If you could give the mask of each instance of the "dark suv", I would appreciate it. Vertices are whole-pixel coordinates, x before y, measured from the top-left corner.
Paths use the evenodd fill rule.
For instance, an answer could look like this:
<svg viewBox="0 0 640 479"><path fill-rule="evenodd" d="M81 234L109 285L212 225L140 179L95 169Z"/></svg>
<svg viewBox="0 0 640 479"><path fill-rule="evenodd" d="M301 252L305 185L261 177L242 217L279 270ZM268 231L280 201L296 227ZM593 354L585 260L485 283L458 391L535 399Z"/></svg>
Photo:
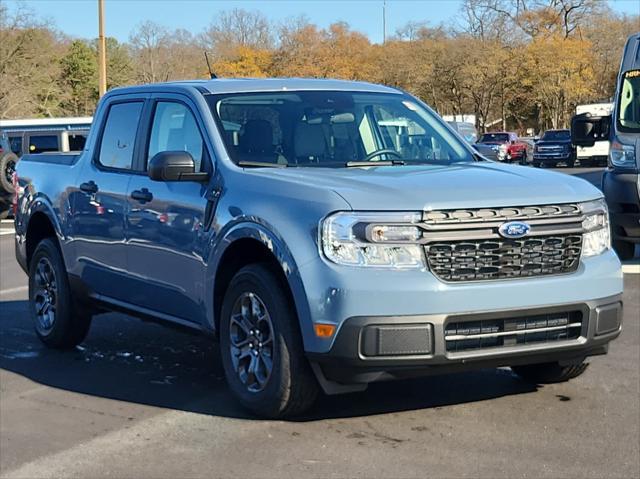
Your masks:
<svg viewBox="0 0 640 479"><path fill-rule="evenodd" d="M571 140L571 132L567 129L559 130L547 130L534 147L533 160L533 166L537 167L544 166L556 167L559 163L563 163L569 167L575 166L576 152Z"/></svg>

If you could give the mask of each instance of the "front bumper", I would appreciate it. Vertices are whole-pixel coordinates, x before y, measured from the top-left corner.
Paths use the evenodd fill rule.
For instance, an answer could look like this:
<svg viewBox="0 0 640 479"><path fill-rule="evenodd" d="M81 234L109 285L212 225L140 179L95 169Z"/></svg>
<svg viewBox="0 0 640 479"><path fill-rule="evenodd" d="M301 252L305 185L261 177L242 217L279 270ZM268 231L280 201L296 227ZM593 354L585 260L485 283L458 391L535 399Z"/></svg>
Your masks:
<svg viewBox="0 0 640 479"><path fill-rule="evenodd" d="M612 226L613 238L636 243L640 243L640 179L638 173L629 172L627 173L617 172L611 169L605 171L603 178L603 189L609 209Z"/></svg>
<svg viewBox="0 0 640 479"><path fill-rule="evenodd" d="M573 153L566 153L562 153L554 154L546 154L534 153L533 157L533 161L539 163L550 163L563 162L570 161L573 157Z"/></svg>
<svg viewBox="0 0 640 479"><path fill-rule="evenodd" d="M564 363L577 363L589 356L607 353L607 344L620 334L622 315L621 294L597 300L514 310L508 309L491 312L464 314L435 314L411 316L374 316L349 318L343 325L330 351L325 354L309 356L326 391L330 393L335 385L365 385L370 382L476 369L557 361ZM543 315L556 315L569 311L580 312L582 324L576 337L571 339L508 345L457 352L449 350L445 338L445 329L450 322L474 324L488 320L518 320ZM386 346L382 345L381 334L371 335L372 330L393 331ZM386 348L382 355L369 355L376 349L376 345ZM404 351L400 340L410 343ZM525 333L512 333L514 337Z"/></svg>

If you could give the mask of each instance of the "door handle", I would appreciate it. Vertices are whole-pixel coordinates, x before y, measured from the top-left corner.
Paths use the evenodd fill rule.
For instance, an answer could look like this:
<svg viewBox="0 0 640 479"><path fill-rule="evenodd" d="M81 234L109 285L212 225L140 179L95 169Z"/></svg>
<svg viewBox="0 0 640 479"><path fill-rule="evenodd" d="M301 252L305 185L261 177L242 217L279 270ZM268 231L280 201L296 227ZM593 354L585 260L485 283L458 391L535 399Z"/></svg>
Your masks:
<svg viewBox="0 0 640 479"><path fill-rule="evenodd" d="M96 183L92 180L90 181L81 183L79 187L81 191L94 194L98 191L98 187Z"/></svg>
<svg viewBox="0 0 640 479"><path fill-rule="evenodd" d="M144 203L152 201L153 197L152 193L146 188L142 188L141 190L136 190L132 191L131 195L130 195L132 199L139 201L140 203Z"/></svg>

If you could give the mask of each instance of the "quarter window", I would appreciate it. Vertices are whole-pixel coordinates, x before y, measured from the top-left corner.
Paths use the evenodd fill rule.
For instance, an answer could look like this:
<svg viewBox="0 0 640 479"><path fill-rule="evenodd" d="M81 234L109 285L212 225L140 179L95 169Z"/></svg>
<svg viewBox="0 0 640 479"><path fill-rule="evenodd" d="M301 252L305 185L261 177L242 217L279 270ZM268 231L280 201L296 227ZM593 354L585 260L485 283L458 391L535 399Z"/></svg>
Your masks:
<svg viewBox="0 0 640 479"><path fill-rule="evenodd" d="M157 102L149 143L148 154L148 160L158 153L165 151L184 151L190 153L194 160L196 172L201 170L204 147L203 139L192 112L183 103L171 102Z"/></svg>
<svg viewBox="0 0 640 479"><path fill-rule="evenodd" d="M31 135L29 139L29 152L34 153L55 152L60 150L59 145L59 140L58 135Z"/></svg>
<svg viewBox="0 0 640 479"><path fill-rule="evenodd" d="M99 157L99 163L105 167L121 169L132 169L133 157L133 153L138 125L143 105L143 102L130 102L128 103L120 103L112 105L109 110L101 142Z"/></svg>

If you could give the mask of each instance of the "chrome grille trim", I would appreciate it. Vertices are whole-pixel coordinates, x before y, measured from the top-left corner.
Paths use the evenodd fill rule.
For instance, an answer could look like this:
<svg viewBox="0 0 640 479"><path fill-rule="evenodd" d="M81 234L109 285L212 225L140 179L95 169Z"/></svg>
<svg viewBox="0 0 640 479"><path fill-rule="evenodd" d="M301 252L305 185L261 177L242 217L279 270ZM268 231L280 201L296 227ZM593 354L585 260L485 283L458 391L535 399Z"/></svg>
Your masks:
<svg viewBox="0 0 640 479"><path fill-rule="evenodd" d="M462 223L496 221L501 222L526 219L530 220L542 218L562 218L573 217L577 219L582 216L581 208L576 204L564 204L560 205L529 206L521 207L513 207L470 209L427 211L423 212L423 222L426 227L439 224Z"/></svg>
<svg viewBox="0 0 640 479"><path fill-rule="evenodd" d="M453 341L471 339L496 338L506 336L513 336L519 334L556 331L560 331L575 328L581 328L583 323L572 323L565 326L559 326L540 328L526 329L515 331L509 331L494 333L484 333L473 335L447 335L445 338L446 341Z"/></svg>
<svg viewBox="0 0 640 479"><path fill-rule="evenodd" d="M572 341L578 341L583 334L585 325L583 311L569 311L554 313L493 319L450 321L445 324L444 336L447 353L459 353L516 346L533 345Z"/></svg>

